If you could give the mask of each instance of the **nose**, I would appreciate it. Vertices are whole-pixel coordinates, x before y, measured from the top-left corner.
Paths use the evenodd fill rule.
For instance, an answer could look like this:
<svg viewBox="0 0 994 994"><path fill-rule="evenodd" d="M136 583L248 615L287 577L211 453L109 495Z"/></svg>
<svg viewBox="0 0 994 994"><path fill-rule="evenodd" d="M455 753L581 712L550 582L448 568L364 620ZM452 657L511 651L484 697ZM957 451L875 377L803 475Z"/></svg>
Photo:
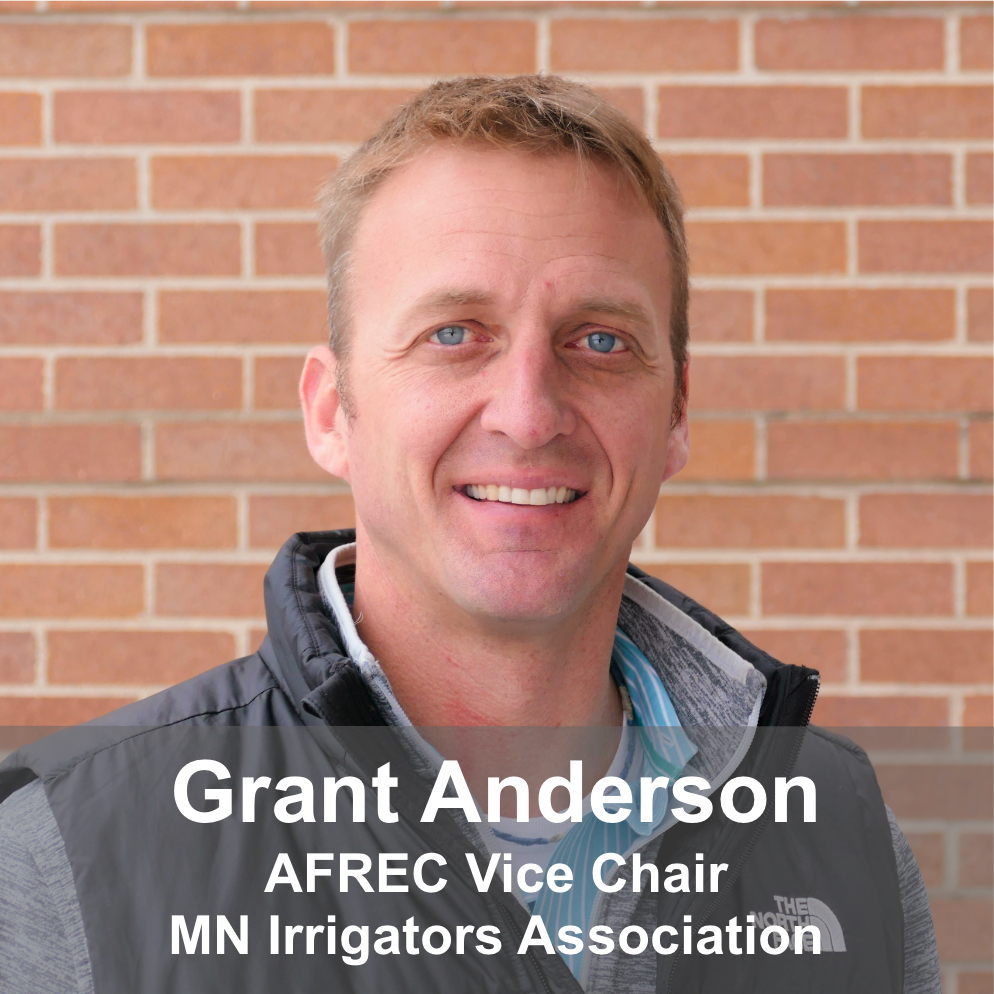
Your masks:
<svg viewBox="0 0 994 994"><path fill-rule="evenodd" d="M523 449L540 448L558 436L572 433L576 425L576 418L567 398L568 372L558 359L548 333L543 330L539 333L522 335L492 362L490 369L489 397L481 417L481 427L486 431L502 433Z"/></svg>

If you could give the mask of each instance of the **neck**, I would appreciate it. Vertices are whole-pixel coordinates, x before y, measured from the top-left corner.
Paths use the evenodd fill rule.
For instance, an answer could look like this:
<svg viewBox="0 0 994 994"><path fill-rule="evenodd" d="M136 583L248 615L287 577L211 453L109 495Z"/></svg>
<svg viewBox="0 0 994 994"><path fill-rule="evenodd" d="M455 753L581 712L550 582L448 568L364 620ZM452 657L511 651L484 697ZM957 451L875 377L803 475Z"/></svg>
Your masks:
<svg viewBox="0 0 994 994"><path fill-rule="evenodd" d="M361 533L357 545L354 614L359 619L358 634L381 664L401 705L415 726L484 726L607 727L616 748L623 714L619 693L609 670L624 575L624 565L570 614L551 622L516 625L474 618L426 588L427 584L383 563ZM561 735L548 739L563 745L562 751L553 747L542 768L568 769L568 736ZM534 752L521 758L525 765L535 766ZM603 771L610 763L613 749L604 754ZM448 758L463 758L440 749ZM506 748L516 737L505 737Z"/></svg>
<svg viewBox="0 0 994 994"><path fill-rule="evenodd" d="M621 703L609 669L624 576L623 571L610 590L596 589L575 612L554 621L519 625L482 621L425 592L423 582L405 583L401 572L384 568L384 564L360 542L357 547L354 615L359 618L358 634L381 664L401 705L415 725L485 725L576 726L621 724Z"/></svg>

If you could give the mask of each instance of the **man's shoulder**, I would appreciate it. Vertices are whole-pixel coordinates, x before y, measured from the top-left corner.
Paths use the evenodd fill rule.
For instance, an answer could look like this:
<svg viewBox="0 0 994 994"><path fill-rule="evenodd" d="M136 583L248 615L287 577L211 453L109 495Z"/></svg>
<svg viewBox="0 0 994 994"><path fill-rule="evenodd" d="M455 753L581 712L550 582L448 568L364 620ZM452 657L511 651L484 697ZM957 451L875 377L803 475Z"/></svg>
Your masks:
<svg viewBox="0 0 994 994"><path fill-rule="evenodd" d="M124 706L90 723L99 726L165 726L183 722L202 724L276 724L293 723L284 712L287 703L281 684L260 653L256 652L220 665L144 699Z"/></svg>
<svg viewBox="0 0 994 994"><path fill-rule="evenodd" d="M11 796L26 784L37 779L46 781L67 773L84 761L106 750L113 750L156 730L200 726L242 726L300 725L301 721L281 683L258 652L213 668L145 699L129 704L83 725L63 729L20 748L0 764L0 801Z"/></svg>

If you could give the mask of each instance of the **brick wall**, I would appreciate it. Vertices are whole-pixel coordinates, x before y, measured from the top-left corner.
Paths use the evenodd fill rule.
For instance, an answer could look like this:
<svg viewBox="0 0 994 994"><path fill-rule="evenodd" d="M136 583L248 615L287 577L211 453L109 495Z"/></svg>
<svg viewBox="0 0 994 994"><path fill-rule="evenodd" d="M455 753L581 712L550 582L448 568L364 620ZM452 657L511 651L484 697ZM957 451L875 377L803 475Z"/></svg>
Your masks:
<svg viewBox="0 0 994 994"><path fill-rule="evenodd" d="M294 390L302 353L324 337L322 282L311 211L316 184L402 99L440 73L556 70L592 81L648 129L685 191L693 268L692 463L663 493L635 559L718 610L779 657L820 667L824 677L820 721L931 724L991 722L991 22L988 5L643 5L260 3L49 3L0 3L0 721L59 722L86 718L256 647L263 629L260 579L275 550L293 530L350 523L348 491L313 466L303 444Z"/></svg>
<svg viewBox="0 0 994 994"><path fill-rule="evenodd" d="M263 634L261 578L276 549L293 530L350 524L348 488L322 476L305 453L294 390L303 352L324 337L322 283L311 209L317 182L406 95L442 73L553 70L590 80L646 127L681 183L687 202L693 268L692 463L664 492L634 558L714 608L778 657L820 667L825 687L815 716L823 723L991 724L991 21L989 4L666 4L74 3L0 2L0 724L78 722L254 648ZM936 906L950 993L990 992L989 939L969 905L990 882L990 823L966 820L959 828L919 818L908 823L930 882L950 905Z"/></svg>

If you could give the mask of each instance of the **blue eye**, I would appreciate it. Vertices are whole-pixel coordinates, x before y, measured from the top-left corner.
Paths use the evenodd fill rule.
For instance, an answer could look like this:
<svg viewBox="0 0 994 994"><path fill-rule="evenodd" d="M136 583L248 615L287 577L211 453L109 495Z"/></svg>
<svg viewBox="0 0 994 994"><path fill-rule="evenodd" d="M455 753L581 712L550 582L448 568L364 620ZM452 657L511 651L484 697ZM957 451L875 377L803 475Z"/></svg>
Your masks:
<svg viewBox="0 0 994 994"><path fill-rule="evenodd" d="M585 337L588 345L592 350L603 353L608 353L614 350L617 340L616 336L601 332L595 332Z"/></svg>
<svg viewBox="0 0 994 994"><path fill-rule="evenodd" d="M431 336L431 340L443 345L459 345L463 343L467 333L465 328L461 326L447 326L438 330Z"/></svg>

